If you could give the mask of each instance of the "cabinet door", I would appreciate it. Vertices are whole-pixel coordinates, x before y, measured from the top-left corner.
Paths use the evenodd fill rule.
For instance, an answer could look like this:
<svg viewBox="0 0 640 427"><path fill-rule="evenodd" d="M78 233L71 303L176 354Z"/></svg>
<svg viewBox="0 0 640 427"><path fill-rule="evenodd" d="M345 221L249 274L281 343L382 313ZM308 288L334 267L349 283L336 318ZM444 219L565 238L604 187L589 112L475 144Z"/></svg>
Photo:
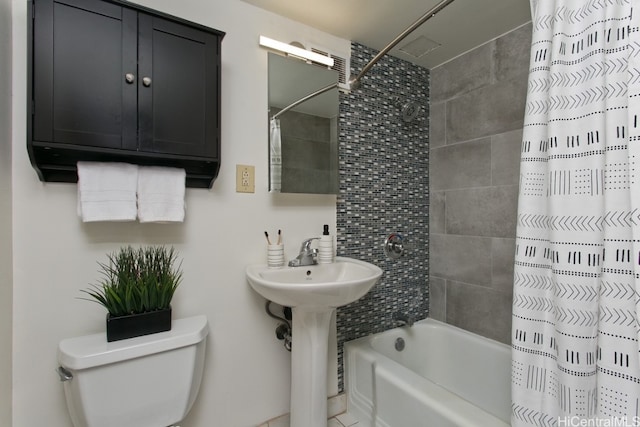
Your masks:
<svg viewBox="0 0 640 427"><path fill-rule="evenodd" d="M137 142L136 85L126 83L125 76L128 72L137 78L137 12L117 5L94 0L34 0L33 75L33 140L38 141L135 150Z"/></svg>
<svg viewBox="0 0 640 427"><path fill-rule="evenodd" d="M218 110L219 82L218 78L219 66L219 41L217 36L203 31L174 22L141 13L139 17L139 62L140 78L138 82L140 150L145 152L178 154L214 158L218 158L219 114Z"/></svg>

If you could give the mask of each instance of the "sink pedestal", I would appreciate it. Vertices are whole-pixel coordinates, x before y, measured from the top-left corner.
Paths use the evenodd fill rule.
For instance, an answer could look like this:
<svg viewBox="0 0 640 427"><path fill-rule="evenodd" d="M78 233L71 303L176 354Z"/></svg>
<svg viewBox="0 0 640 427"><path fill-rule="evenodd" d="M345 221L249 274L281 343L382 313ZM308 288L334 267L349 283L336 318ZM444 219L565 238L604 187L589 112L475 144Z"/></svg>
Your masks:
<svg viewBox="0 0 640 427"><path fill-rule="evenodd" d="M329 330L332 314L335 309L327 307L314 307L301 306L292 308L292 344L291 357L292 361L290 427L327 427L327 379L328 345Z"/></svg>
<svg viewBox="0 0 640 427"><path fill-rule="evenodd" d="M336 257L333 263L296 267L271 268L264 264L248 266L246 270L247 278L253 289L269 300L283 306L292 307L292 354L290 427L327 427L327 374L329 329L332 315L336 307L348 304L364 296L375 284L382 274L382 270L373 264L344 257Z"/></svg>

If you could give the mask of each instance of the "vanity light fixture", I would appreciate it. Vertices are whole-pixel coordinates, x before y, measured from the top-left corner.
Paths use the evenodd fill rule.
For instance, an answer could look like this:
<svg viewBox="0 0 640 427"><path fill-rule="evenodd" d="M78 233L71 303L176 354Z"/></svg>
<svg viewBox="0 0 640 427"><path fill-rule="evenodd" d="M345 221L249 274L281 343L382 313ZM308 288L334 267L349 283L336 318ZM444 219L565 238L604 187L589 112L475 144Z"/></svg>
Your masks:
<svg viewBox="0 0 640 427"><path fill-rule="evenodd" d="M323 64L329 67L333 67L334 63L334 59L330 57L320 54L301 48L266 37L261 35L259 41L260 46L266 47L272 49L311 61Z"/></svg>

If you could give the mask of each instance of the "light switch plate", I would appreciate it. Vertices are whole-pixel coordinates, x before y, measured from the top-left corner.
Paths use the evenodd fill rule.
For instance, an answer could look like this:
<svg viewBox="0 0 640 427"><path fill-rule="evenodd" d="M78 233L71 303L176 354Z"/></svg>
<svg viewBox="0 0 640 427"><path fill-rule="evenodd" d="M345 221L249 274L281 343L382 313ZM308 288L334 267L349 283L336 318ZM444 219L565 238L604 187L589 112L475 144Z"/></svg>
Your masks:
<svg viewBox="0 0 640 427"><path fill-rule="evenodd" d="M249 165L236 165L236 192L245 193L255 193L255 166Z"/></svg>

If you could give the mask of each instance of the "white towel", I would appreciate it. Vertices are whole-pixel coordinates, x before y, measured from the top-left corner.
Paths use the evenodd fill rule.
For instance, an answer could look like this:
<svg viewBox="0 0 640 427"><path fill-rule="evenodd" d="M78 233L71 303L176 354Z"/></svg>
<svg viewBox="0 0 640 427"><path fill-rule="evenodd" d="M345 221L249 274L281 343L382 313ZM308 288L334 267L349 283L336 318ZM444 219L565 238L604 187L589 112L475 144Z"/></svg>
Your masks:
<svg viewBox="0 0 640 427"><path fill-rule="evenodd" d="M186 173L184 169L164 167L140 167L138 178L138 218L141 223L150 222L183 222L185 214L185 191Z"/></svg>
<svg viewBox="0 0 640 427"><path fill-rule="evenodd" d="M107 221L135 221L137 212L136 205L136 193L138 177L138 166L124 163L78 162L77 166L78 174L78 214L84 222Z"/></svg>

